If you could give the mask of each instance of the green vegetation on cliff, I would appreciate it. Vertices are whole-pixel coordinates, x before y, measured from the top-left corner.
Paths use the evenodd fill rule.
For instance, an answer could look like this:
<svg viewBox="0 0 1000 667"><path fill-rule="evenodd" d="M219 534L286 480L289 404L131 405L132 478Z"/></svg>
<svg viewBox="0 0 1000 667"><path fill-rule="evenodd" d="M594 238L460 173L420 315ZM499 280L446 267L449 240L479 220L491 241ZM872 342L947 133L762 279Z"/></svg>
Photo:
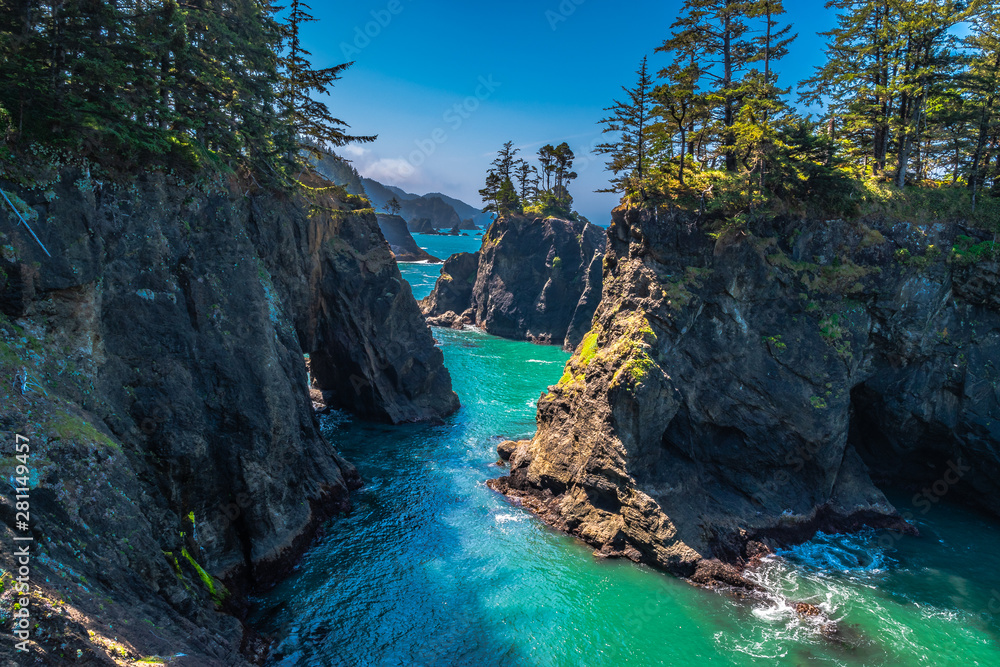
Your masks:
<svg viewBox="0 0 1000 667"><path fill-rule="evenodd" d="M566 141L556 146L548 144L538 150L538 166L532 165L525 160L515 157L520 150L513 147L513 142L507 141L499 151L487 174L484 188L478 191L486 205L483 210L497 213L501 216L521 213L543 217L558 217L568 219L582 219L573 209L573 198L568 189L568 184L579 176L572 169L575 156Z"/></svg>
<svg viewBox="0 0 1000 667"><path fill-rule="evenodd" d="M636 83L601 122L612 138L596 151L607 155L613 186L629 203L685 209L727 217L755 211L821 217L881 216L924 222L959 219L993 229L1000 218L1000 43L1000 12L995 3L917 0L886 3L869 0L833 0L826 5L839 10L836 27L826 33L826 60L796 90L800 103L823 107L822 117L803 116L790 104L792 89L779 87L777 66L795 35L778 21L785 11L781 0L686 0L670 34L656 51L666 56L656 80L643 58Z"/></svg>
<svg viewBox="0 0 1000 667"><path fill-rule="evenodd" d="M162 0L139 4L81 0L29 2L5 2L0 17L0 130L5 135L0 151L0 170L9 177L16 177L21 164L43 146L76 160L85 159L121 173L133 173L136 167L154 164L189 172L205 168L253 175L258 182L288 185L299 171L300 149L316 145L338 146L350 141L371 141L373 137L351 137L325 104L314 98L337 80L349 64L321 69L313 68L299 38L300 26L313 20L304 4L296 0L285 10L267 2L202 0L191 4Z"/></svg>

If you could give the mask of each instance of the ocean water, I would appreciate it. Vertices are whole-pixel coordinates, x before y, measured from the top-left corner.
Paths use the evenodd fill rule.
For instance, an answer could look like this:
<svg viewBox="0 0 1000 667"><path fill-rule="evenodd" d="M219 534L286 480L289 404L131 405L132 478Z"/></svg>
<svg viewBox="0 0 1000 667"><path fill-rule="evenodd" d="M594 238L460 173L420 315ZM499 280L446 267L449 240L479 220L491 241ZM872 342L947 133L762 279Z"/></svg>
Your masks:
<svg viewBox="0 0 1000 667"><path fill-rule="evenodd" d="M482 236L475 236L475 232L468 231L469 236L445 236L418 234L413 235L418 246L423 248L439 259L445 260L453 254L464 252L474 252L478 250L482 240ZM430 294L441 271L441 264L411 263L401 263L400 268L404 275L410 283L416 299L420 300Z"/></svg>
<svg viewBox="0 0 1000 667"><path fill-rule="evenodd" d="M557 381L568 355L557 348L507 341L473 331L434 330L464 407L444 424L392 427L331 415L323 424L332 443L360 469L367 485L355 495L353 512L335 519L292 576L260 600L252 622L275 639L271 665L539 665L1000 665L1000 524L944 500L925 514L915 511L922 538L883 534L819 535L807 544L768 558L753 575L770 593L751 600L699 589L669 575L627 562L599 560L583 543L553 531L485 487L486 480L504 473L496 464L495 445L503 438L527 437L534 431L535 404L544 387ZM800 618L785 600L807 601L823 609L828 619ZM892 498L900 509L912 509L906 494ZM410 265L401 268L409 279L421 275Z"/></svg>

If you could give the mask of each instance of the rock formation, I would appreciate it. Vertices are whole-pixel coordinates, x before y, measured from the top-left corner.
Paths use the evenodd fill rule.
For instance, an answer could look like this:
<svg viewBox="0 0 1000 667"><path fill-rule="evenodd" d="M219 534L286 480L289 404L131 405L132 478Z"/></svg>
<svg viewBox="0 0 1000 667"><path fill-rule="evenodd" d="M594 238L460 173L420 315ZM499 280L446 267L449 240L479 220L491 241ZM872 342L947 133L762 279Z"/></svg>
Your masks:
<svg viewBox="0 0 1000 667"><path fill-rule="evenodd" d="M513 339L575 346L588 330L601 293L601 262L605 245L603 230L584 222L563 220L555 218L535 219L517 216L501 219L490 226L477 253L456 255L446 262L433 292L421 302L421 310L436 325L474 324L491 334Z"/></svg>
<svg viewBox="0 0 1000 667"><path fill-rule="evenodd" d="M415 218L408 221L408 228L411 233L430 234L437 234L439 233L429 218Z"/></svg>
<svg viewBox="0 0 1000 667"><path fill-rule="evenodd" d="M329 192L313 202L222 183L197 191L157 174L141 176L128 186L102 185L83 172L66 170L31 189L3 186L35 216L33 224L53 255L50 260L11 215L0 216L0 433L6 457L17 433L31 438L30 491L35 550L32 562L33 655L45 664L58 664L67 656L92 664L111 664L106 655L144 656L186 654L192 665L241 665L264 646L240 624L247 594L269 585L290 569L324 519L349 507L349 490L360 482L356 472L321 435L310 402L303 353L310 353L315 379L332 404L373 418L397 422L440 418L458 407L446 368L370 210L363 199ZM0 494L0 540L12 545L13 490L7 483ZM14 570L12 552L0 549L0 570ZM7 640L0 647L0 663L14 648ZM4 586L0 607L10 602L11 586ZM5 479L13 459L1 458ZM330 184L306 178L314 188Z"/></svg>
<svg viewBox="0 0 1000 667"><path fill-rule="evenodd" d="M431 226L435 229L451 229L461 224L461 219L454 209L438 197L421 197L400 201L401 209L400 214L407 220L426 218L431 221Z"/></svg>
<svg viewBox="0 0 1000 667"><path fill-rule="evenodd" d="M429 229L453 229L456 225L462 230L479 230L476 220L482 220L488 224L491 215L452 197L439 193L429 193L423 196L409 193L395 186L387 186L368 178L362 178L350 164L338 156L326 152L321 158L314 160L314 167L323 177L346 188L349 193L367 196L376 210L386 210L387 203L394 199L399 203L401 216L410 222L424 217L429 220Z"/></svg>
<svg viewBox="0 0 1000 667"><path fill-rule="evenodd" d="M530 441L504 445L502 455L510 458L511 474L490 484L533 510L551 524L586 540L602 552L652 564L705 583L741 581L735 569L768 547L805 541L818 529L830 532L870 526L913 531L903 520L947 495L1000 515L1000 306L998 264L975 260L985 246L983 234L954 225L919 226L911 223L773 220L754 223L752 229L711 227L694 217L619 208L609 229L603 297L591 330L577 348L562 377L538 402L538 434ZM892 507L878 487L886 483L914 490L906 507Z"/></svg>
<svg viewBox="0 0 1000 667"><path fill-rule="evenodd" d="M470 205L465 202L438 192L424 194L425 198L436 197L441 199L446 203L453 207L456 212L464 221L468 219L479 229L489 226L492 222L495 214L489 212L485 212L479 207Z"/></svg>
<svg viewBox="0 0 1000 667"><path fill-rule="evenodd" d="M377 214L379 227L397 261L406 262L415 262L424 261L438 264L442 261L419 247L410 233L405 220L400 215Z"/></svg>

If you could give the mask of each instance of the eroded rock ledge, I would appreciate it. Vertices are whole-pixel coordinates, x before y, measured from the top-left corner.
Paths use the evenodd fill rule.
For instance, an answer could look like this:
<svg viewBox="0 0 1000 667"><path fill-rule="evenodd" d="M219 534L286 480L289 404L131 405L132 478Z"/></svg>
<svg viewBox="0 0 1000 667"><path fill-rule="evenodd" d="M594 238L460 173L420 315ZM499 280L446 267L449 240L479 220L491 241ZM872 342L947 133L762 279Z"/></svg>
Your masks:
<svg viewBox="0 0 1000 667"><path fill-rule="evenodd" d="M523 503L552 525L583 538L604 554L626 556L702 582L739 582L737 569L771 546L802 542L819 530L834 532L869 526L911 531L904 518L946 494L1000 515L1000 316L997 265L973 261L975 253L962 252L983 239L957 225L920 226L903 222L766 221L747 228L729 228L713 239L695 218L619 208L609 229L603 297L591 330L576 349L562 379L538 401L538 433L532 440L504 446L512 464L509 476L491 482L492 487ZM894 508L878 487L885 482L914 489L913 506Z"/></svg>
<svg viewBox="0 0 1000 667"><path fill-rule="evenodd" d="M495 221L484 235L481 249L477 252L456 254L447 260L432 294L420 302L422 311L432 324L439 326L476 325L491 334L507 338L575 347L588 329L601 294L601 262L606 244L602 230L588 223L551 218L541 219L512 216Z"/></svg>

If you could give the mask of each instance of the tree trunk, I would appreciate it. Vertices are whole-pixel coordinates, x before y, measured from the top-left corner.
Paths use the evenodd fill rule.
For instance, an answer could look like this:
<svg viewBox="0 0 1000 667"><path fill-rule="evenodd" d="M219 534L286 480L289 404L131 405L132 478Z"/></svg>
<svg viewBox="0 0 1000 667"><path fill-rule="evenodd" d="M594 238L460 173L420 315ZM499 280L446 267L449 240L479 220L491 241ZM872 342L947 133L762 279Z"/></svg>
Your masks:
<svg viewBox="0 0 1000 667"><path fill-rule="evenodd" d="M737 170L737 161L731 147L734 142L732 127L734 123L734 101L731 96L731 89L733 77L733 58L731 17L728 10L732 0L726 0L726 10L723 28L723 59L724 71L722 84L725 97L724 108L724 126L723 141L727 147L725 151L725 167L727 172L733 172Z"/></svg>
<svg viewBox="0 0 1000 667"><path fill-rule="evenodd" d="M897 155L897 164L896 185L900 188L905 187L907 170L913 139L912 128L919 105L915 100L911 100L908 92L905 89L901 96L899 114L901 129ZM904 64L904 76L915 67L913 55L913 39L910 35L907 40L907 49Z"/></svg>
<svg viewBox="0 0 1000 667"><path fill-rule="evenodd" d="M975 194L979 186L980 174L980 167L989 129L989 120L992 115L991 110L995 99L994 95L990 95L983 106L981 112L976 145L973 155L968 187L973 191L973 202L975 199Z"/></svg>
<svg viewBox="0 0 1000 667"><path fill-rule="evenodd" d="M685 185L684 184L685 149L686 145L686 131L682 122L680 125L680 130L681 138L680 136L681 149L679 153L679 160L678 179L681 186Z"/></svg>

